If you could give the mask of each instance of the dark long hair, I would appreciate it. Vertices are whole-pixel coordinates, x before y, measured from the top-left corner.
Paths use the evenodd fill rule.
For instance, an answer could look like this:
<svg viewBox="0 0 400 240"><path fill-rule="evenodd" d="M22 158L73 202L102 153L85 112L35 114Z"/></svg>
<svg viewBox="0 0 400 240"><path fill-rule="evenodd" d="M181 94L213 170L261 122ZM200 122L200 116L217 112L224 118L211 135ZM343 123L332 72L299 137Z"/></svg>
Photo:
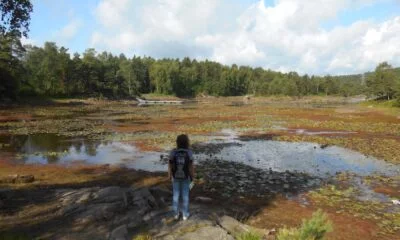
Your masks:
<svg viewBox="0 0 400 240"><path fill-rule="evenodd" d="M186 134L182 134L178 136L176 140L177 148L180 149L178 148L184 149L188 149L189 147L189 138Z"/></svg>

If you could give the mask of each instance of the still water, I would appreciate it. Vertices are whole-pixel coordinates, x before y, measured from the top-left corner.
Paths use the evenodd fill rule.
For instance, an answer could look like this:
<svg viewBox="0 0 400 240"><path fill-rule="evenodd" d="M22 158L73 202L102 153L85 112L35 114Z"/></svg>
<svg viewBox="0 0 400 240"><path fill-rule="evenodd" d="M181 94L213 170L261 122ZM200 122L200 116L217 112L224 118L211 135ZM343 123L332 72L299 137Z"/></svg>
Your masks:
<svg viewBox="0 0 400 240"><path fill-rule="evenodd" d="M216 159L243 163L256 168L270 169L277 171L297 171L319 176L333 175L337 173L346 171L362 175L378 174L383 175L393 175L400 174L400 167L344 148L333 146L322 148L318 144L305 142L297 143L264 140L240 141L231 133L225 139L215 140L200 144L210 149L218 149L212 153L200 152L194 155L197 161L207 161L211 159ZM167 171L166 162L161 160L162 156L167 156L168 152L142 152L134 144L115 141L93 141L86 139L73 139L65 138L52 134L36 134L38 135L12 136L0 138L0 143L3 151L18 152L20 163L33 164L62 164L66 165L75 163L92 164L110 164L121 165L131 168L149 171Z"/></svg>

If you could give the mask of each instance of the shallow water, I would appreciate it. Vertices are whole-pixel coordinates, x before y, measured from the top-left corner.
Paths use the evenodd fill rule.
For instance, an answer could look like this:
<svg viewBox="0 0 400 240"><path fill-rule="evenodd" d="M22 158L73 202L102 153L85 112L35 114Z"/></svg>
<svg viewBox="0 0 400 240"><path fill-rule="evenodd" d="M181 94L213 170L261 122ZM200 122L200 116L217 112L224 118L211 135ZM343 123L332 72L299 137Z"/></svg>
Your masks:
<svg viewBox="0 0 400 240"><path fill-rule="evenodd" d="M375 158L366 156L360 153L339 147L333 146L321 148L319 144L302 142L298 143L275 141L264 141L259 140L255 141L236 141L240 144L226 146L218 153L213 155L212 157L224 160L244 163L253 167L267 169L271 169L277 171L299 171L318 176L323 176L334 175L339 172L347 171L361 175L379 174L380 175L395 175L400 173L400 169L398 166L384 162Z"/></svg>
<svg viewBox="0 0 400 240"><path fill-rule="evenodd" d="M36 134L35 135L4 137L0 139L0 143L4 145L3 150L17 152L20 156L18 160L22 163L31 164L52 164L52 163L65 165L78 163L83 164L107 164L122 165L131 168L153 171L166 171L166 166L160 163L160 152L142 152L135 145L114 141L92 141L85 139L67 138L58 136L54 134Z"/></svg>
<svg viewBox="0 0 400 240"><path fill-rule="evenodd" d="M325 176L334 175L339 172L348 171L360 175L369 175L373 174L386 175L393 175L400 174L400 167L375 158L366 156L360 153L343 148L334 146L323 148L314 143L297 143L274 141L259 140L241 141L237 139L236 132L231 130L224 130L222 139L200 144L206 148L195 155L197 160L203 161L211 158L243 163L256 168L266 169L270 168L275 171L295 171L304 172L316 176ZM0 139L4 150L20 153L20 162L30 164L34 163L45 164L51 163L64 164L82 163L87 164L114 164L147 171L167 171L166 163L160 160L160 156L169 154L165 152L142 152L134 144L115 141L91 141L86 139L66 138L51 134L36 134L38 135L14 136Z"/></svg>

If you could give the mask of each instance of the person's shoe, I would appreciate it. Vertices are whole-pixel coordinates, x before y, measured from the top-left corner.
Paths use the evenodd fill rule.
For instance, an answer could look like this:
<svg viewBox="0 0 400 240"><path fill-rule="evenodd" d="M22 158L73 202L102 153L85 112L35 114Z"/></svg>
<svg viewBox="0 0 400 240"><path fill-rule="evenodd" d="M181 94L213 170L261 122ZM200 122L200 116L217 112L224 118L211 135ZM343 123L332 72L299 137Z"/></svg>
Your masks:
<svg viewBox="0 0 400 240"><path fill-rule="evenodd" d="M177 214L174 216L174 220L179 220L179 214Z"/></svg>
<svg viewBox="0 0 400 240"><path fill-rule="evenodd" d="M187 216L183 216L183 221L186 221L188 219L189 215Z"/></svg>

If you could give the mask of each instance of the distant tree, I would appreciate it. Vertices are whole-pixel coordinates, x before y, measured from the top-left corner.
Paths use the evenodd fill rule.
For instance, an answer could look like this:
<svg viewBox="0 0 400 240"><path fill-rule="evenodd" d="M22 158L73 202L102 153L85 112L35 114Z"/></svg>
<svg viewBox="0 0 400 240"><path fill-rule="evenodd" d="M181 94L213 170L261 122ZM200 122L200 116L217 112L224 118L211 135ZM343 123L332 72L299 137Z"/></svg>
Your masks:
<svg viewBox="0 0 400 240"><path fill-rule="evenodd" d="M282 83L286 80L288 79L284 78L283 78L279 76L276 76L271 82L269 85L269 89L268 93L271 95L278 95L283 94L283 92Z"/></svg>
<svg viewBox="0 0 400 240"><path fill-rule="evenodd" d="M381 98L387 98L387 101L388 100L392 99L395 95L396 91L396 76L391 65L390 65L386 62L382 62L384 63L381 63L376 67L375 72L371 75L367 81L368 91L371 95L373 95L377 96Z"/></svg>
<svg viewBox="0 0 400 240"><path fill-rule="evenodd" d="M337 94L339 90L339 87L336 79L333 77L329 75L324 77L323 87L326 95L328 95Z"/></svg>
<svg viewBox="0 0 400 240"><path fill-rule="evenodd" d="M69 96L74 95L80 95L84 93L85 91L84 81L83 76L83 63L79 53L74 53L73 57L71 61L69 61L69 76L68 81L66 84L66 91Z"/></svg>

